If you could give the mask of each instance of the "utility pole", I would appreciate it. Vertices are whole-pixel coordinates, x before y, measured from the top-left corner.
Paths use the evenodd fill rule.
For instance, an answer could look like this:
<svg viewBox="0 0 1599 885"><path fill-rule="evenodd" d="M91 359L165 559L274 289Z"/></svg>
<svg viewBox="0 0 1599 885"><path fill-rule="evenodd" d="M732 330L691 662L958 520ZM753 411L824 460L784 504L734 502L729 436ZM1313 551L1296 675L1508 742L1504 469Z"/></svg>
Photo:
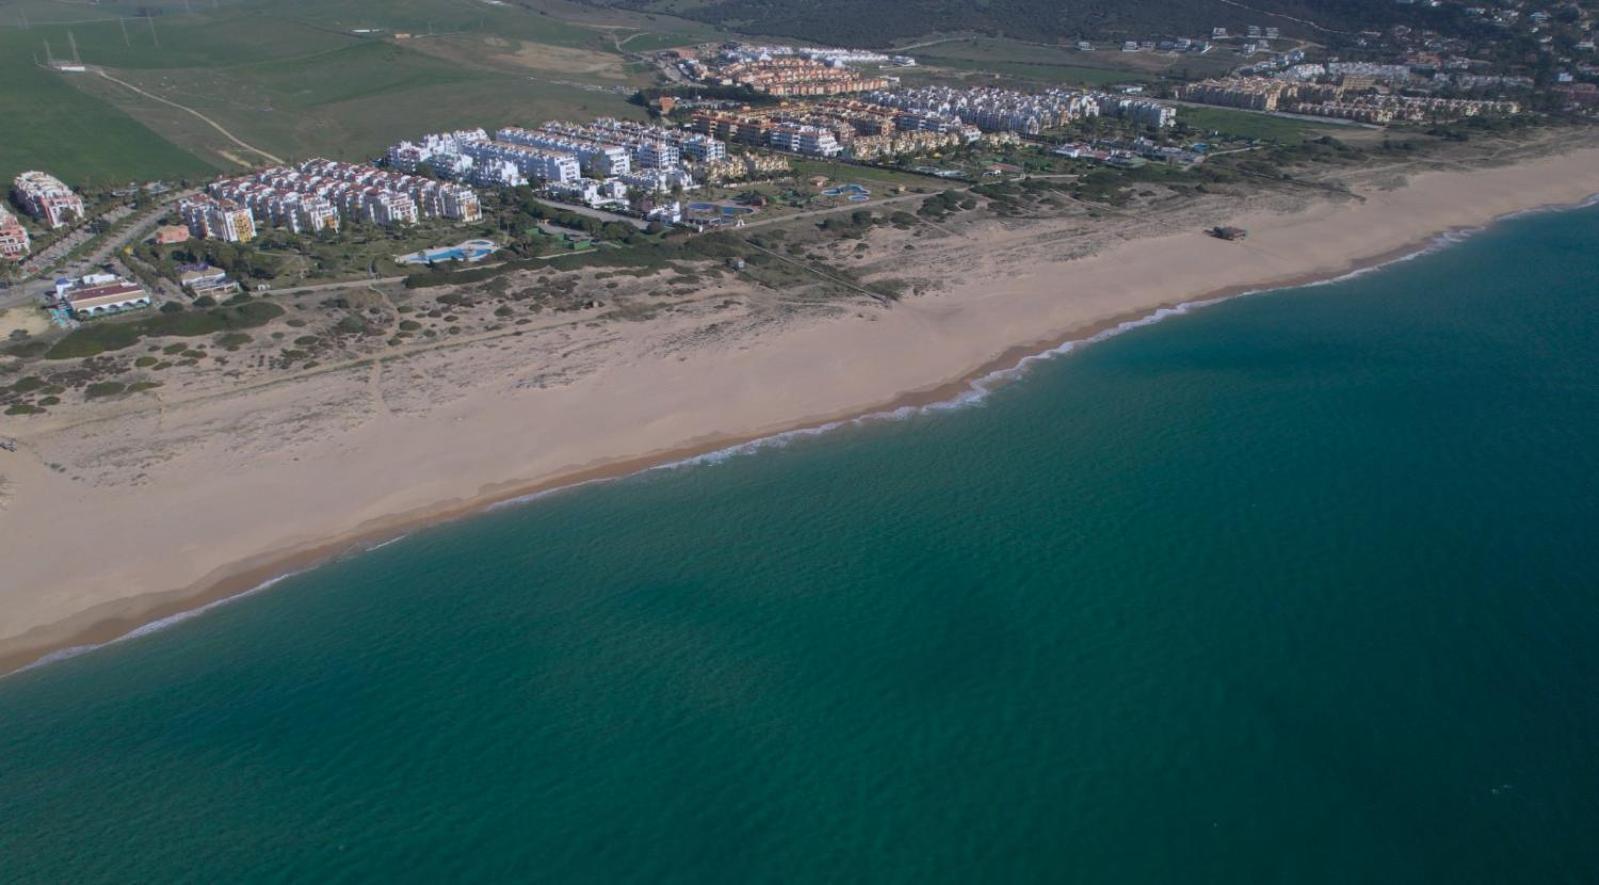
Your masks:
<svg viewBox="0 0 1599 885"><path fill-rule="evenodd" d="M44 47L48 66L54 67L55 62L54 61L50 45L46 38L44 41Z"/></svg>
<svg viewBox="0 0 1599 885"><path fill-rule="evenodd" d="M68 34L69 45L71 49L73 60L75 64L81 64L81 61L73 32L69 29Z"/></svg>
<svg viewBox="0 0 1599 885"><path fill-rule="evenodd" d="M158 35L155 26L153 17L147 17L146 20L148 24L150 32L156 48L160 47Z"/></svg>
<svg viewBox="0 0 1599 885"><path fill-rule="evenodd" d="M131 47L131 42L128 35L125 22L125 19L119 16L118 20L122 33L126 47Z"/></svg>

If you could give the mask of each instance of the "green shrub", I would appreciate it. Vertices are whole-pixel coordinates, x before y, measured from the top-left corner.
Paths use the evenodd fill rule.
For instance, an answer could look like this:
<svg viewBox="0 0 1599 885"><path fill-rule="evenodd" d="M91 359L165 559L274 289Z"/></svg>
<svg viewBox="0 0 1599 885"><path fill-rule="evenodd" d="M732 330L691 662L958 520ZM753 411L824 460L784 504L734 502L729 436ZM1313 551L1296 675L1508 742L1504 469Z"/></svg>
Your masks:
<svg viewBox="0 0 1599 885"><path fill-rule="evenodd" d="M85 397L89 399L118 395L127 391L127 386L119 382L107 381L88 385L85 389Z"/></svg>
<svg viewBox="0 0 1599 885"><path fill-rule="evenodd" d="M93 356L103 352L121 349L135 344L144 336L160 337L164 336L193 337L263 325L283 314L283 309L274 303L256 301L250 303L200 312L188 311L147 317L136 322L99 324L80 327L58 341L44 354L47 359L64 359ZM181 352L187 348L179 344L166 347L167 354Z"/></svg>

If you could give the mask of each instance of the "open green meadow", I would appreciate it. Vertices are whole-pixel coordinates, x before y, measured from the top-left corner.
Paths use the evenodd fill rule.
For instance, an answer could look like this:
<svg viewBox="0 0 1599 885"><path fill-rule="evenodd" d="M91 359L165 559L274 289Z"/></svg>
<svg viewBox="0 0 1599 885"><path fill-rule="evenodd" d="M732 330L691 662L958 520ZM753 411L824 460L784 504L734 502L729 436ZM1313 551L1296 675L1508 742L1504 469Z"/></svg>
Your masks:
<svg viewBox="0 0 1599 885"><path fill-rule="evenodd" d="M163 179L207 175L217 170L212 161L176 145L109 102L74 88L68 78L90 76L85 74L58 74L33 64L34 32L0 27L0 122L0 180L7 183L23 169L45 169L74 185L95 188L137 180Z"/></svg>
<svg viewBox="0 0 1599 885"><path fill-rule="evenodd" d="M1078 85L1098 87L1116 83L1147 82L1155 78L1147 72L1108 69L1036 62L980 61L972 59L929 55L918 58L924 65L970 72L998 74L1005 77L1049 84Z"/></svg>
<svg viewBox="0 0 1599 885"><path fill-rule="evenodd" d="M1221 53L1202 55L1144 53L1125 53L1107 50L1083 51L1056 45L1047 45L1004 38L971 37L940 41L909 50L922 64L970 72L985 72L1048 84L1070 84L1097 86L1125 82L1145 82L1165 76L1202 77L1225 71L1231 58Z"/></svg>
<svg viewBox="0 0 1599 885"><path fill-rule="evenodd" d="M1233 138L1280 142L1286 144L1297 144L1309 139L1329 134L1337 135L1343 127L1220 107L1201 107L1188 105L1178 108L1178 119L1182 124L1204 132L1216 132Z"/></svg>
<svg viewBox="0 0 1599 885"><path fill-rule="evenodd" d="M444 128L536 123L548 119L641 115L626 96L649 81L649 69L626 54L718 38L709 26L674 18L589 8L556 0L532 0L520 5L434 0L165 0L129 7L15 0L0 8L0 108L8 121L28 121L0 132L0 171L44 165L76 184L234 171L267 161L228 136L283 160L323 155L353 160L372 155L396 140ZM47 47L56 61L81 60L91 71L67 75L38 67ZM97 69L173 104L167 104L97 75Z"/></svg>

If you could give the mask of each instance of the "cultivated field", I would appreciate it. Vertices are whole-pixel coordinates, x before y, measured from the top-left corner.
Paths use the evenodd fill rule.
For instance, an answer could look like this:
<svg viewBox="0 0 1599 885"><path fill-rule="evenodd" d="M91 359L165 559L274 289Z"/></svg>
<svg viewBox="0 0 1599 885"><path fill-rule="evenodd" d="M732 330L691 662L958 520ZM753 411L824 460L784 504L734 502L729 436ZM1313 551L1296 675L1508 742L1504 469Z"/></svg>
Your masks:
<svg viewBox="0 0 1599 885"><path fill-rule="evenodd" d="M517 5L485 0L201 0L148 3L135 7L25 0L0 7L0 114L30 123L0 133L0 172L8 178L22 168L45 166L77 185L212 174L283 159L325 155L348 159L368 157L401 138L445 128L536 123L553 117L640 116L626 96L648 82L647 67L631 54L649 47L718 39L712 28L668 17L599 10L554 0L525 0ZM85 73L60 73L40 68L47 46L52 58L89 65Z"/></svg>

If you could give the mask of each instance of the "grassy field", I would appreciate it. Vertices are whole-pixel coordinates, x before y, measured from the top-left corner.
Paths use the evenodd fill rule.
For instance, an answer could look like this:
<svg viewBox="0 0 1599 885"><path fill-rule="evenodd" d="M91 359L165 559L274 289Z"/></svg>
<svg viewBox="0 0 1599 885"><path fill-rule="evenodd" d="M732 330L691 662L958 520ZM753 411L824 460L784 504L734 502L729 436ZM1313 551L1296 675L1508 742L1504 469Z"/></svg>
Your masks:
<svg viewBox="0 0 1599 885"><path fill-rule="evenodd" d="M396 140L444 128L529 123L555 117L642 114L619 93L605 89L564 84L498 70L465 67L403 46L373 39L283 65L270 62L219 68L118 72L127 81L206 115L249 143L287 159L323 155L353 159L374 154ZM158 129L223 159L241 151L202 121L107 83L90 84Z"/></svg>
<svg viewBox="0 0 1599 885"><path fill-rule="evenodd" d="M1001 38L973 37L939 42L909 51L923 63L963 70L989 71L1015 77L1050 83L1077 83L1091 85L1152 80L1164 76L1208 76L1225 70L1236 59L1228 54L1217 52L1201 56L1148 53L1125 53L1111 50L1081 51L1071 48Z"/></svg>
<svg viewBox="0 0 1599 885"><path fill-rule="evenodd" d="M856 183L874 190L873 197L881 197L891 188L902 186L909 190L918 188L938 190L949 185L933 177L891 169L868 166L859 166L822 160L791 157L790 161L794 176L801 181L817 175L825 176L834 184Z"/></svg>
<svg viewBox="0 0 1599 885"><path fill-rule="evenodd" d="M1058 64L1030 62L983 61L930 55L920 57L919 61L926 66L948 68L968 72L991 73L1014 79L1032 81L1053 85L1061 84L1097 87L1118 83L1148 82L1155 78L1147 72L1123 71Z"/></svg>
<svg viewBox="0 0 1599 885"><path fill-rule="evenodd" d="M214 163L173 144L114 105L75 89L64 76L33 65L36 32L0 27L0 120L7 121L0 128L0 181L7 183L21 170L37 168L48 170L74 185L95 187L138 180L203 176L215 171Z"/></svg>
<svg viewBox="0 0 1599 885"><path fill-rule="evenodd" d="M157 0L133 6L36 0L0 0L0 108L7 120L41 121L39 125L0 128L0 170L45 164L76 183L238 170L264 161L185 109L203 115L252 146L285 159L324 155L355 159L373 154L397 139L443 128L533 123L556 117L640 116L625 96L650 79L647 68L627 58L626 53L717 38L717 32L701 23L576 5L565 0L520 0L515 4L460 0ZM32 65L47 43L57 60L78 59L181 107L163 104L93 74L57 74Z"/></svg>
<svg viewBox="0 0 1599 885"><path fill-rule="evenodd" d="M1178 119L1183 124L1205 132L1214 131L1230 137L1295 144L1328 134L1337 135L1339 130L1346 128L1333 125L1319 125L1311 122L1225 108L1184 106L1178 109Z"/></svg>

